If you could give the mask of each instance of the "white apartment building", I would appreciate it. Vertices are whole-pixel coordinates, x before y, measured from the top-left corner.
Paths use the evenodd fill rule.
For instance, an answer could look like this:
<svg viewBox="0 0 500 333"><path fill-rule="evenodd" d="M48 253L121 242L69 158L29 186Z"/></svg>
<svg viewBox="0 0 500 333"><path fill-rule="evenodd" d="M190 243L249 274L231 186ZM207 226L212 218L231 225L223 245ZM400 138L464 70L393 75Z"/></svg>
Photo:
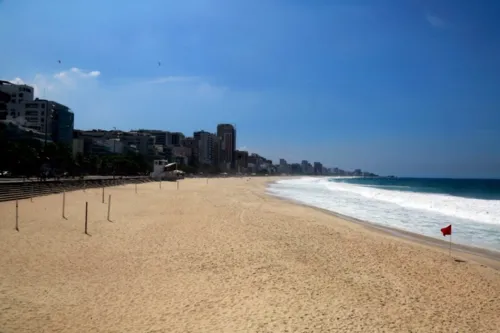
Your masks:
<svg viewBox="0 0 500 333"><path fill-rule="evenodd" d="M24 126L28 127L41 132L51 132L51 122L52 118L50 116L52 107L52 103L46 100L33 100L35 101L23 102L20 107L21 111L21 116L24 122Z"/></svg>
<svg viewBox="0 0 500 333"><path fill-rule="evenodd" d="M22 84L20 85L12 83L8 81L0 81L0 92L1 92L10 96L10 100L7 102L0 102L2 105L0 119L7 120L18 120L21 124L24 123L24 102L30 102L34 100L34 88L30 86Z"/></svg>

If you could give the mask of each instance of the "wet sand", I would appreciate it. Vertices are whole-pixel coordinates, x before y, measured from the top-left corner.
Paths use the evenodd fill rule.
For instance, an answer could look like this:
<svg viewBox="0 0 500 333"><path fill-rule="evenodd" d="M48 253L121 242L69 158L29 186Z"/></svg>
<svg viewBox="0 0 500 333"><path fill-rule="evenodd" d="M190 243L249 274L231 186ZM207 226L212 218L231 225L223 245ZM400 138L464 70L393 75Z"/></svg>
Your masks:
<svg viewBox="0 0 500 333"><path fill-rule="evenodd" d="M0 332L330 332L500 332L500 272L494 269L495 258L490 258L492 265L474 259L475 253L459 262L448 256L447 249L413 239L404 238L312 208L294 204L264 194L266 178L228 179L195 179L181 181L179 191L174 183L159 183L140 184L136 195L134 185L106 188L106 200L112 194L111 222L106 220L107 204L101 204L101 191L97 189L66 193L66 220L61 217L62 194L19 201L19 233L14 230L15 204L9 201L0 204ZM84 234L84 201L89 203L88 235ZM463 252L455 256L462 260Z"/></svg>

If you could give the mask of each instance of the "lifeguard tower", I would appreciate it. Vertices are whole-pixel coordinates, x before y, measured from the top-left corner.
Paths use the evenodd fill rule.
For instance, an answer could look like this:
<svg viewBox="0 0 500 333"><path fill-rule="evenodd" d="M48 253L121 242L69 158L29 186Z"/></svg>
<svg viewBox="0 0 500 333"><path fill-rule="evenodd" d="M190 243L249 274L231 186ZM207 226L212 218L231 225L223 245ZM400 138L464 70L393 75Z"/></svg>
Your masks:
<svg viewBox="0 0 500 333"><path fill-rule="evenodd" d="M170 163L166 160L154 160L153 172L151 173L151 177L155 180L162 180L173 181L184 178L184 172L177 169L177 162Z"/></svg>

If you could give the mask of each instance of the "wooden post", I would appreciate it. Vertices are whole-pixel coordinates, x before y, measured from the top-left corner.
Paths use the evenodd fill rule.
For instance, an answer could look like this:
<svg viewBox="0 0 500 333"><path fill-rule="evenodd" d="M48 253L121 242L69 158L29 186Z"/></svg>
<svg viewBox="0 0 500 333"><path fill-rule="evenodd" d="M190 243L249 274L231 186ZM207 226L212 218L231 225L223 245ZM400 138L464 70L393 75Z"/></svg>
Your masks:
<svg viewBox="0 0 500 333"><path fill-rule="evenodd" d="M87 229L88 223L88 202L86 202L85 209L85 234L88 234L87 230L89 229Z"/></svg>
<svg viewBox="0 0 500 333"><path fill-rule="evenodd" d="M109 194L108 199L108 205L107 220L110 221L110 217L111 201L111 194Z"/></svg>
<svg viewBox="0 0 500 333"><path fill-rule="evenodd" d="M159 186L160 190L162 187L162 182L160 178Z"/></svg>
<svg viewBox="0 0 500 333"><path fill-rule="evenodd" d="M137 195L137 183L135 183L135 192Z"/></svg>
<svg viewBox="0 0 500 333"><path fill-rule="evenodd" d="M65 191L63 191L62 207L62 215L63 219L67 218L65 216Z"/></svg>
<svg viewBox="0 0 500 333"><path fill-rule="evenodd" d="M104 196L104 187L102 187L102 203L105 203Z"/></svg>
<svg viewBox="0 0 500 333"><path fill-rule="evenodd" d="M31 183L31 194L30 201L33 202L34 187L33 183L32 185Z"/></svg>
<svg viewBox="0 0 500 333"><path fill-rule="evenodd" d="M179 182L180 181L176 180L177 186L177 190L179 190Z"/></svg>
<svg viewBox="0 0 500 333"><path fill-rule="evenodd" d="M15 227L16 231L18 231L19 233L18 220L18 200L16 200L16 223Z"/></svg>

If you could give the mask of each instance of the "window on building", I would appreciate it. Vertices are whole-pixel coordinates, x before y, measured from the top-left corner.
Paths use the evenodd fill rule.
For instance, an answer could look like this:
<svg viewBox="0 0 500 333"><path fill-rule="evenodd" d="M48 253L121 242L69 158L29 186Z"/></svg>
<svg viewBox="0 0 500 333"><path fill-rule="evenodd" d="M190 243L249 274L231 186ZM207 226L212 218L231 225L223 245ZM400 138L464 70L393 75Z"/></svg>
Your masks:
<svg viewBox="0 0 500 333"><path fill-rule="evenodd" d="M45 104L41 104L41 107L44 108L45 108Z"/></svg>
<svg viewBox="0 0 500 333"><path fill-rule="evenodd" d="M24 93L19 93L19 97L22 98L24 97Z"/></svg>
<svg viewBox="0 0 500 333"><path fill-rule="evenodd" d="M11 102L12 103L16 104L16 99L12 99Z"/></svg>
<svg viewBox="0 0 500 333"><path fill-rule="evenodd" d="M41 111L41 116L44 116L45 114L45 112L43 111Z"/></svg>

